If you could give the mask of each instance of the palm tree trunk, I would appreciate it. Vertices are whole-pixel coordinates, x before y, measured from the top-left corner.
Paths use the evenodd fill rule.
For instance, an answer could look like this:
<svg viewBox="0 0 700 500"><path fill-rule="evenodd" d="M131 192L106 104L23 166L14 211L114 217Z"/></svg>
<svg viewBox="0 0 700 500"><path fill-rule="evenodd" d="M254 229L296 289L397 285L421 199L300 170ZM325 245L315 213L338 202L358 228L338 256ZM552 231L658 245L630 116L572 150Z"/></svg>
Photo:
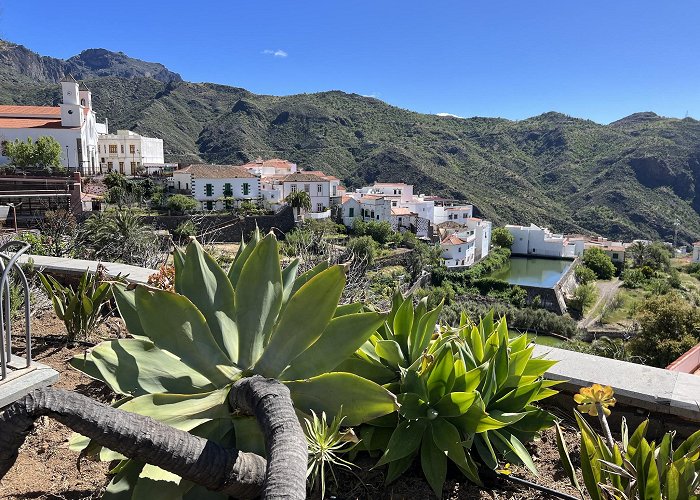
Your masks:
<svg viewBox="0 0 700 500"><path fill-rule="evenodd" d="M254 413L264 430L270 463L258 455L225 448L213 442L173 428L147 417L114 408L73 392L50 388L38 389L6 408L0 415L0 480L15 462L20 447L31 430L35 419L43 415L50 416L77 432L90 438L99 444L131 458L157 466L211 490L221 492L237 498L254 498L260 494L267 499L305 499L305 486L307 451L305 437L293 409L288 389L279 382L257 376L242 379L234 384L229 400L234 410Z"/></svg>

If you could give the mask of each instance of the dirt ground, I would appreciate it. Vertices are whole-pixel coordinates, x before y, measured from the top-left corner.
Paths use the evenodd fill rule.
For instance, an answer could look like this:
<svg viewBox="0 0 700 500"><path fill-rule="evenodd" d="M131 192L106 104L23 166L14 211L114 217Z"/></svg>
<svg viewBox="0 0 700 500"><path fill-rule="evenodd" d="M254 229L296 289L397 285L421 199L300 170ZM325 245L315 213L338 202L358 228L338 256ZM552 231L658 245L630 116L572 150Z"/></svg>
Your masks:
<svg viewBox="0 0 700 500"><path fill-rule="evenodd" d="M108 464L83 460L77 465L78 455L67 448L71 431L54 420L42 416L21 449L17 462L0 484L0 499L64 499L71 500L99 498L108 481ZM60 337L63 326L51 312L33 319L34 359L55 368L60 374L56 387L73 390L105 402L110 402L112 396L102 383L93 381L66 365L70 358L83 352L88 345L65 346ZM338 499L375 499L382 498L399 500L436 498L423 478L417 463L402 477L389 486L383 485L383 470L371 470L374 460L366 459L353 474L338 472L338 488L329 480L331 494ZM553 429L544 433L541 440L529 446L541 475L537 479L524 467L512 465L513 475L576 496L576 492L569 484L560 465ZM465 482L457 471L449 470L443 493L443 499L528 499L553 498L539 492L506 482L490 483L487 491ZM119 320L112 320L108 326L103 325L93 340L124 335ZM572 427L565 427L569 445L572 449L572 458L576 462L578 454L576 434Z"/></svg>

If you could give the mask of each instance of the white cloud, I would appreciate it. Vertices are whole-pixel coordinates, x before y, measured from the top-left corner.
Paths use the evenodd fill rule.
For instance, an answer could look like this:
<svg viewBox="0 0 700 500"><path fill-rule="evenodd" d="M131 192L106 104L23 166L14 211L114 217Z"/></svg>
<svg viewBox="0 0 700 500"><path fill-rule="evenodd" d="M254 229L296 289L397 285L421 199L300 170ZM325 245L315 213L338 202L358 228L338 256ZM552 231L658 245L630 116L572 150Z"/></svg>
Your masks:
<svg viewBox="0 0 700 500"><path fill-rule="evenodd" d="M277 57L284 58L288 56L288 53L285 51L280 49L276 50L266 49L262 51L263 54L268 55L272 55L273 57Z"/></svg>
<svg viewBox="0 0 700 500"><path fill-rule="evenodd" d="M463 118L465 118L454 114L442 112L443 113L436 113L437 116L444 117Z"/></svg>

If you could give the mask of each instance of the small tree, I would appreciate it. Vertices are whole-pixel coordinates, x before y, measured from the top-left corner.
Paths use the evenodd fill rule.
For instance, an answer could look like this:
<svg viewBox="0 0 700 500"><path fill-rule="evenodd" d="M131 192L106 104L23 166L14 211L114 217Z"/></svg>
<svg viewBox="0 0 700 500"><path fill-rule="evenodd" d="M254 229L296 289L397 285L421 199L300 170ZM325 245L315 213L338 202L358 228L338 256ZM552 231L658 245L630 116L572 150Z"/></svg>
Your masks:
<svg viewBox="0 0 700 500"><path fill-rule="evenodd" d="M611 279L615 274L616 269L610 257L600 248L593 247L585 250L583 256L583 261L584 265L593 271L598 279L605 280Z"/></svg>
<svg viewBox="0 0 700 500"><path fill-rule="evenodd" d="M590 283L584 285L580 285L575 289L573 301L574 305L583 312L588 308L594 304L598 296L598 289L594 284Z"/></svg>
<svg viewBox="0 0 700 500"><path fill-rule="evenodd" d="M35 144L34 153L33 164L38 167L44 168L61 167L61 147L60 143L50 136L43 136L38 138Z"/></svg>
<svg viewBox="0 0 700 500"><path fill-rule="evenodd" d="M575 275L576 279L579 283L584 285L593 282L596 278L596 273L589 268L585 266L580 265L575 268Z"/></svg>
<svg viewBox="0 0 700 500"><path fill-rule="evenodd" d="M194 199L185 195L179 194L175 194L168 199L167 204L168 209L181 214L186 214L194 211L197 207L198 202Z"/></svg>
<svg viewBox="0 0 700 500"><path fill-rule="evenodd" d="M491 240L494 245L499 246L505 248L511 248L514 242L514 238L512 234L504 227L498 227L492 231Z"/></svg>
<svg viewBox="0 0 700 500"><path fill-rule="evenodd" d="M394 233L390 223L385 221L363 221L359 219L356 219L353 224L353 231L356 236L369 236L380 244L384 244L390 240Z"/></svg>
<svg viewBox="0 0 700 500"><path fill-rule="evenodd" d="M32 139L28 138L26 142L18 139L6 143L5 148L5 154L9 159L11 164L20 168L25 168L31 166L34 160L35 145Z"/></svg>
<svg viewBox="0 0 700 500"><path fill-rule="evenodd" d="M126 176L116 171L112 171L105 175L103 182L109 189L116 187L119 187L126 190L127 182Z"/></svg>
<svg viewBox="0 0 700 500"><path fill-rule="evenodd" d="M663 295L650 297L642 305L639 311L638 319L641 330L631 342L631 348L634 354L640 356L650 365L660 367L665 367L700 341L700 313L696 307L686 301L676 291Z"/></svg>
<svg viewBox="0 0 700 500"><path fill-rule="evenodd" d="M6 156L10 159L10 163L20 168L25 168L34 166L44 168L61 167L61 146L53 137L47 136L43 136L38 138L36 142L29 138L25 141L16 140L6 144L5 149Z"/></svg>
<svg viewBox="0 0 700 500"><path fill-rule="evenodd" d="M287 203L293 208L300 209L304 211L311 211L311 199L308 193L304 191L297 191L289 194L286 198Z"/></svg>

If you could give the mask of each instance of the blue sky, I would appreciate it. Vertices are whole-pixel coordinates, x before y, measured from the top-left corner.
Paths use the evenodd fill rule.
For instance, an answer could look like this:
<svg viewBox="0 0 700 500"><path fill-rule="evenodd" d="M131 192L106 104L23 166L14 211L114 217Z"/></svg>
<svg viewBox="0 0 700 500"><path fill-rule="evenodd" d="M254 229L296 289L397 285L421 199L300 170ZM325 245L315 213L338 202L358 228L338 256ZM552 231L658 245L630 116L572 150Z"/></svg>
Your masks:
<svg viewBox="0 0 700 500"><path fill-rule="evenodd" d="M393 105L426 113L446 112L462 116L498 116L517 120L552 110L607 123L637 111L653 111L666 116L700 118L700 3L694 0L474 1L355 0L183 1L60 2L56 0L0 0L0 37L24 45L44 55L67 58L86 48L101 47L124 52L133 57L160 62L190 81L207 81L247 88L253 92L280 95L337 89L377 97Z"/></svg>

